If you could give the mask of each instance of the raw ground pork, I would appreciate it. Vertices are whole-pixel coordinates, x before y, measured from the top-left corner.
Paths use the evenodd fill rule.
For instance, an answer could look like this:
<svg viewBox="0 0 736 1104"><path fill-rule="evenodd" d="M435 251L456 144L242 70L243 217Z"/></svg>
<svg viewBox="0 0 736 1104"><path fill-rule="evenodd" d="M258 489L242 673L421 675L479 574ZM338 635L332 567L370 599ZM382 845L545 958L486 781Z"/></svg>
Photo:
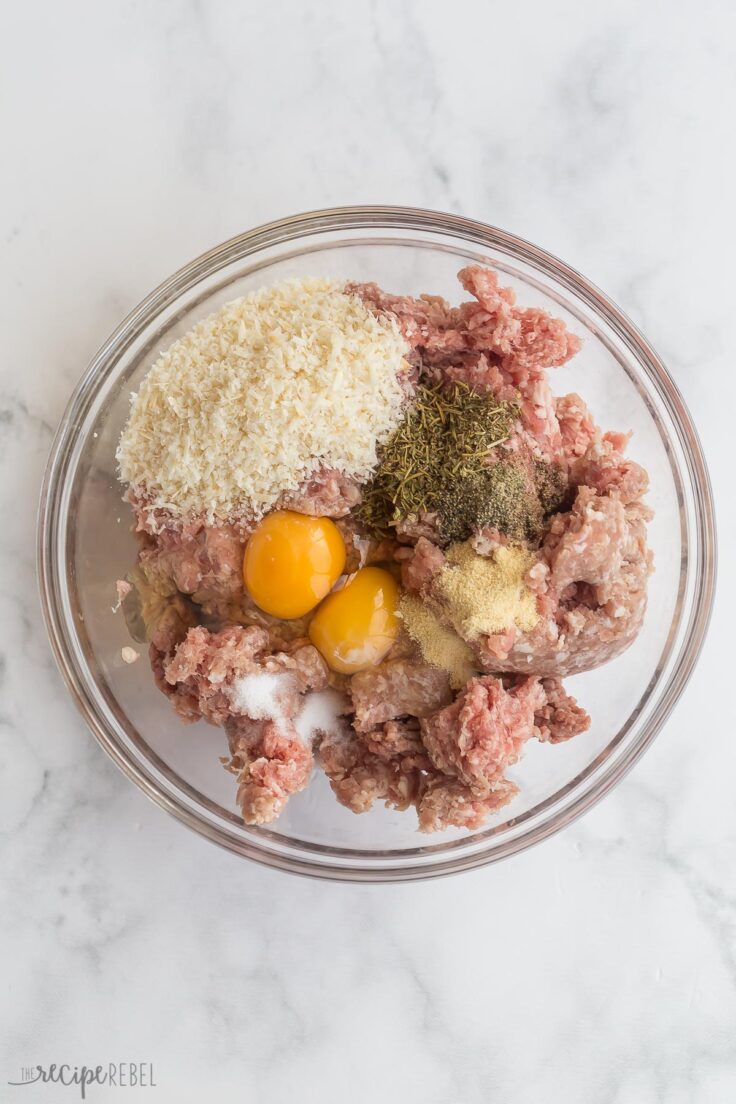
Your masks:
<svg viewBox="0 0 736 1104"><path fill-rule="evenodd" d="M499 287L496 273L480 266L469 266L458 273L461 284L475 299L452 308L442 298L428 295L418 298L390 295L374 284L357 284L349 286L370 308L394 318L412 351L411 355L423 378L464 382L476 390L492 392L497 399L519 401L524 429L530 436L540 457L554 461L561 451L562 441L560 426L555 414L554 400L546 379L546 369L562 365L578 351L581 341L567 330L563 322L538 309L516 307L513 290Z"/></svg>
<svg viewBox="0 0 736 1104"><path fill-rule="evenodd" d="M317 758L340 802L357 813L379 801L397 809L415 808L422 831L433 832L453 826L476 830L518 792L505 773L520 757L527 739L558 743L586 730L590 718L564 690L559 676L595 667L621 652L637 635L644 613L651 556L645 543L647 473L624 455L626 436L601 433L579 395L553 396L545 372L566 362L579 348L580 340L542 310L517 308L512 290L500 288L494 272L472 265L458 275L472 300L452 308L441 298L394 296L369 283L350 287L373 311L393 317L409 344L410 382L458 381L519 405L520 413L504 449L557 465L567 488L564 508L546 520L542 539L529 545L536 557L526 581L536 595L539 623L528 633L512 629L471 641L480 674L454 695L445 673L426 664L405 635L382 664L348 678L331 673L307 636L309 617L285 623L258 610L244 591L241 572L248 525L180 524L146 504L145 494L128 493L138 518L139 563L119 592L127 615L145 623L155 679L184 721L203 719L225 728L229 749L226 765L238 780L238 803L247 824L267 824L279 816L290 796L306 787ZM322 469L298 489L281 497L278 507L336 519L346 541L348 572L368 563L395 563L405 588L431 599L434 581L446 563L433 514L401 520L392 539L374 541L360 531L351 512L360 500L360 487L338 471ZM252 718L242 713L235 688L238 678L259 673L281 676L280 720ZM346 694L345 714L309 741L300 736L294 723L308 695L330 687ZM476 553L489 556L509 538L488 528L471 537Z"/></svg>
<svg viewBox="0 0 736 1104"><path fill-rule="evenodd" d="M312 750L297 733L293 721L302 706L305 693L326 689L330 680L330 673L316 649L310 643L299 643L290 653L275 651L267 630L262 627L233 625L214 633L201 626L190 629L184 639L168 656L151 645L151 658L157 684L171 699L176 711L184 721L192 722L202 718L213 724L225 726L231 755L225 766L238 777L238 803L246 824L268 823L280 814L289 796L307 786L313 765ZM241 713L234 687L237 679L254 674L280 675L280 721L253 719Z"/></svg>
<svg viewBox="0 0 736 1104"><path fill-rule="evenodd" d="M505 777L505 770L519 759L525 741L533 737L558 743L588 729L589 716L565 692L558 680L512 679L507 683L489 676L472 680L456 701L418 722L415 718L392 718L364 733L348 728L324 738L319 748L320 760L338 799L355 812L365 812L377 800L402 810L412 804L417 808L420 828L428 832L451 826L475 828L514 797L517 787Z"/></svg>
<svg viewBox="0 0 736 1104"><path fill-rule="evenodd" d="M526 580L537 596L539 623L528 633L512 630L501 637L486 637L476 649L484 669L564 676L595 668L622 653L633 641L641 628L646 608L647 580L652 568L652 557L646 543L646 524L652 513L640 500L648 485L644 470L624 458L619 441L596 437L580 460L573 463L571 477L577 490L571 511L553 516L538 557Z"/></svg>
<svg viewBox="0 0 736 1104"><path fill-rule="evenodd" d="M536 457L557 463L567 474L570 508L552 517L527 583L536 593L540 621L530 633L513 629L469 642L482 670L563 676L594 668L622 653L639 633L646 608L646 586L653 560L646 544L646 523L652 515L641 499L649 487L646 471L623 454L628 438L620 433L601 434L580 395L572 394L555 399L546 380L546 369L563 364L579 349L579 340L541 310L516 308L512 291L498 287L496 273L473 265L459 273L462 284L477 300L454 308L438 297L391 296L372 284L354 285L353 290L375 309L393 316L410 345L421 374L463 382L478 390L488 390L500 399L520 399L521 417L505 447L530 449ZM397 552L404 586L421 594L432 593L431 580L444 567L444 557L426 523L413 533L410 546ZM490 554L504 539L495 532L476 535L473 545L479 554Z"/></svg>
<svg viewBox="0 0 736 1104"><path fill-rule="evenodd" d="M623 456L624 439L617 435L595 435L581 457L570 460L570 483L574 496L571 509L553 516L526 582L536 595L539 620L533 629L525 633L513 627L495 635L468 640L482 670L565 676L595 668L620 654L633 642L641 627L646 609L647 581L652 568L652 556L646 542L646 524L652 513L642 500L648 484L645 470ZM442 551L423 537L413 547L396 552L402 566L402 585L425 596L433 594L432 583L446 563ZM477 553L488 555L504 540L486 532L473 541Z"/></svg>
<svg viewBox="0 0 736 1104"><path fill-rule="evenodd" d="M237 800L246 824L255 825L270 823L281 813L289 797L305 788L310 779L314 763L312 751L303 741L289 722L280 721L278 725L271 721L257 720L241 716L230 716L225 723L231 758L225 762L226 768L236 775L238 783Z"/></svg>

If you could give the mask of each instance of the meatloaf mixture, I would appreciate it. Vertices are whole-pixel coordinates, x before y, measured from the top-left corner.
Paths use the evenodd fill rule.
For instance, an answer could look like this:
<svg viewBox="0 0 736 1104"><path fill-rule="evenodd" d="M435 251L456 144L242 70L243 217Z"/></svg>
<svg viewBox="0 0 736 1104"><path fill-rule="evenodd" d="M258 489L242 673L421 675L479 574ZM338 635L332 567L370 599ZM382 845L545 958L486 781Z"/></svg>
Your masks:
<svg viewBox="0 0 736 1104"><path fill-rule="evenodd" d="M121 479L135 516L138 560L117 587L131 635L147 642L155 681L183 722L205 721L224 729L225 768L235 776L237 804L247 825L268 824L308 785L315 767L325 772L338 801L357 814L379 802L399 810L415 809L421 832L478 828L512 800L518 788L506 775L532 739L554 744L586 732L591 719L564 688L562 679L611 661L632 643L642 625L652 558L646 542L647 472L627 455L628 434L601 430L579 394L554 395L548 373L583 351L578 336L540 309L520 307L491 269L471 265L458 274L468 299L455 307L437 296L394 296L374 285L311 280L286 282L227 304L160 356L134 399L118 452Z"/></svg>

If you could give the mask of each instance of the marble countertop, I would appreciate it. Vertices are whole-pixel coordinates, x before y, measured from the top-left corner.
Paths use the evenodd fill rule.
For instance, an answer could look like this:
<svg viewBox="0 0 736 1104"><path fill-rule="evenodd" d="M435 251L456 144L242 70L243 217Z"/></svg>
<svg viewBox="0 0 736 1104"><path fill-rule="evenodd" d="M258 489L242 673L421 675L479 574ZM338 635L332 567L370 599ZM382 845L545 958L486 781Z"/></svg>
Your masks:
<svg viewBox="0 0 736 1104"><path fill-rule="evenodd" d="M712 1104L736 1100L736 833L734 722L721 688L732 683L734 410L732 246L734 239L734 7L727 0L642 4L385 2L368 3L112 2L31 0L4 12L1 73L3 125L0 416L0 540L1 966L0 1099L20 1103L80 1099L75 1087L6 1087L27 1064L152 1061L156 1089L89 1088L87 1100L226 1101L420 1101L424 1104ZM53 430L87 360L126 312L166 275L209 246L263 221L308 208L364 202L420 205L468 214L514 231L563 257L609 292L648 334L669 365L702 432L718 500L723 566L712 629L699 668L664 732L626 780L583 820L534 850L492 868L437 882L373 888L303 881L245 863L194 836L156 808L121 775L90 737L60 683L41 622L35 582L35 501Z"/></svg>

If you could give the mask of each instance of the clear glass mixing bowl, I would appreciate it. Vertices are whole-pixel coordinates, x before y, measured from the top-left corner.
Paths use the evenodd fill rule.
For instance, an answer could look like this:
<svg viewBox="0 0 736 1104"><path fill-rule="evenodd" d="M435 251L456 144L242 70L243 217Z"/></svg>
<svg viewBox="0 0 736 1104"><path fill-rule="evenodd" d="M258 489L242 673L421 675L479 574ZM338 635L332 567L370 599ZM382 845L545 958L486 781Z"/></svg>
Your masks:
<svg viewBox="0 0 736 1104"><path fill-rule="evenodd" d="M91 731L115 762L143 791L185 824L238 854L286 870L327 878L360 881L410 880L468 869L514 854L556 831L591 807L625 774L659 731L691 674L705 634L712 602L715 568L713 508L708 477L696 432L676 387L653 349L620 310L578 273L544 251L505 232L465 218L415 209L373 207L328 210L295 216L237 236L187 265L150 294L126 319L93 359L72 397L53 445L43 487L39 523L39 573L45 618L59 667ZM580 391L603 427L634 431L629 452L651 475L650 502L657 512L649 532L656 563L645 626L634 646L612 664L569 680L569 686L592 715L591 731L565 744L551 747L532 740L514 773L521 794L481 831L418 835L413 814L377 809L358 817L339 805L319 772L308 790L292 799L280 821L268 828L245 827L235 812L235 781L218 763L226 747L222 731L203 724L183 726L155 685L145 656L131 666L123 662L120 650L130 642L123 617L112 613L116 582L134 563L136 546L116 475L114 453L130 399L159 352L222 303L279 279L310 274L377 282L388 290L414 294L431 291L458 302L457 269L471 262L491 263L517 292L521 304L545 307L585 339L582 353L552 375L555 392Z"/></svg>

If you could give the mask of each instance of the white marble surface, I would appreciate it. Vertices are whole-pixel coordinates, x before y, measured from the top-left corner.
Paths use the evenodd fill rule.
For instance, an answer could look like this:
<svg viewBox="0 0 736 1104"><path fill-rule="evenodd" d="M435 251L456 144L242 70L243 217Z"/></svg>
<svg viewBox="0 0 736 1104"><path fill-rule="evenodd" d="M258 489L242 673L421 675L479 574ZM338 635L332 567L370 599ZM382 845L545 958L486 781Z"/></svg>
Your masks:
<svg viewBox="0 0 736 1104"><path fill-rule="evenodd" d="M732 683L734 436L733 246L734 238L734 10L730 0L657 3L484 3L214 0L44 3L5 5L0 41L3 121L0 412L0 558L2 799L0 1099L28 1103L77 1099L76 1089L6 1088L23 1064L144 1059L154 1062L157 1101L410 1101L474 1104L725 1104L736 1099L736 829L734 719L722 689ZM657 744L613 795L572 828L524 856L459 878L401 887L360 888L303 881L245 864L182 829L128 783L90 738L60 683L44 636L35 589L34 536L36 496L53 428L86 361L129 308L168 273L210 245L264 220L307 208L359 202L413 203L470 214L517 232L567 259L611 293L646 331L668 361L704 435L719 504L723 567L713 628L696 676ZM92 1101L138 1098L133 1090L89 1090Z"/></svg>

